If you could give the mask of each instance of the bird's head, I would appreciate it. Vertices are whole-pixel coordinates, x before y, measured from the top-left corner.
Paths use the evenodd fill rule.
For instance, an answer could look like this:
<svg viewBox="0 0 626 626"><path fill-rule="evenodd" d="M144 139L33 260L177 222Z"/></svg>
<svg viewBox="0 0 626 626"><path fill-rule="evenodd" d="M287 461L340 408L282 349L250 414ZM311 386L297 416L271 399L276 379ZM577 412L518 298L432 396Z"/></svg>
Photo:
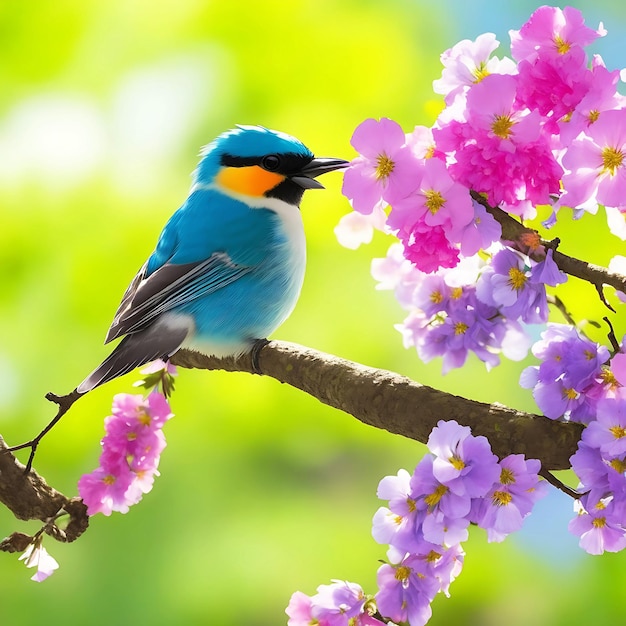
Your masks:
<svg viewBox="0 0 626 626"><path fill-rule="evenodd" d="M297 139L284 133L257 126L240 126L224 133L203 149L201 161L195 173L195 183L203 185L214 185L228 193L256 198L266 197L279 199L298 206L305 189L324 188L315 178L319 175L348 166L348 161L331 158L315 158L312 152Z"/></svg>

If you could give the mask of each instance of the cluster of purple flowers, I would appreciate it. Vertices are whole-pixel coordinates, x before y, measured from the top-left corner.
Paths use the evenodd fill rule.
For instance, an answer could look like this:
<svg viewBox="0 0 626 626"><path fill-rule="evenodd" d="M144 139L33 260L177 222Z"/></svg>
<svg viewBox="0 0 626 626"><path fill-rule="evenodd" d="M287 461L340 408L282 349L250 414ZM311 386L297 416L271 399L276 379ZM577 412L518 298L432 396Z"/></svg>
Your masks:
<svg viewBox="0 0 626 626"><path fill-rule="evenodd" d="M351 248L370 240L375 229L396 235L401 247L394 246L385 261L375 260L372 272L382 283L395 289L399 301L410 313L399 327L406 346L415 346L422 360L444 355L444 371L463 365L469 352L473 352L490 367L498 363L498 352L506 354L510 344L529 346L528 340L520 340L525 324L547 322L546 286L556 286L567 279L538 241L500 243L501 228L489 212L470 195L470 190L482 195L489 203L525 220L536 217L538 205L552 205L552 215L544 224L553 225L560 206L573 207L575 217L605 205L610 230L626 240L626 99L618 93L619 71L609 71L597 55L590 62L585 47L607 33L602 26L595 30L586 26L579 10L544 6L536 10L519 31L510 31L512 59L492 56L499 43L491 33L460 42L442 55L443 76L434 82L434 90L444 96L446 106L431 129L421 126L406 134L392 119L366 120L355 130L351 143L359 154L345 172L343 190L355 211L343 217L335 231L341 243ZM448 298L444 289L426 293L433 283L450 286L454 297ZM514 350L518 359L526 355L521 349Z"/></svg>
<svg viewBox="0 0 626 626"><path fill-rule="evenodd" d="M463 366L469 353L473 353L490 368L498 365L500 352L512 360L520 360L526 356L530 343L524 324L546 322L548 318L546 286L554 286L565 281L565 275L556 267L549 249L543 261L538 262L516 250L497 244L491 246L491 264L486 264L478 255L464 259L454 269L437 271L427 274L417 269L405 258L401 244L395 244L390 247L386 258L372 260L372 274L379 283L378 289L393 289L398 301L408 312L408 316L397 326L403 337L405 347L414 346L424 363L440 355L443 359L443 372Z"/></svg>
<svg viewBox="0 0 626 626"><path fill-rule="evenodd" d="M99 467L79 479L78 486L79 494L88 508L88 515L102 513L108 516L114 511L126 513L131 505L138 503L144 494L152 489L161 454L167 443L162 430L163 426L173 415L165 395L155 388L145 398L143 394L117 394L113 400L112 414L105 419L105 435L101 442L102 448ZM158 361L141 372L161 376L158 372L163 371L163 376L168 377L175 371L172 366Z"/></svg>
<svg viewBox="0 0 626 626"><path fill-rule="evenodd" d="M626 386L626 354L620 351L611 359L607 348L589 340L571 326L552 324L542 335L542 339L533 346L533 354L542 361L540 365L528 367L522 373L521 386L532 388L535 400L546 417L582 422L586 425L577 452L571 459L572 468L580 479L579 490L582 495L575 503L576 516L569 525L570 531L580 537L580 546L591 554L599 554L605 551L618 551L626 547Z"/></svg>
<svg viewBox="0 0 626 626"><path fill-rule="evenodd" d="M440 421L433 430L427 444L430 454L424 456L411 476L405 469L383 479L378 487L378 497L389 502L389 506L380 508L373 518L373 537L379 543L388 545L388 562L379 567L377 579L379 589L374 598L366 597L358 585L337 582L333 585L319 587L317 596L310 598L298 591L293 597L287 611L290 617L289 626L302 626L313 623L323 626L347 626L351 624L378 624L373 616L379 616L395 622L407 622L412 626L422 626L431 616L431 602L440 591L447 595L451 583L461 571L464 554L461 543L468 538L468 527L471 522L487 530L488 541L502 541L509 534L520 529L524 519L531 511L535 502L545 494L545 484L538 476L540 465L537 460L526 460L523 455L510 455L499 462L485 437L472 435L470 429L452 421ZM349 622L356 617L365 621Z"/></svg>
<svg viewBox="0 0 626 626"><path fill-rule="evenodd" d="M286 612L289 617L288 626L381 626L386 624L373 616L376 612L375 604L371 597L367 597L359 584L336 580L329 585L320 585L317 589L317 594L311 597L301 592L295 592L292 596Z"/></svg>

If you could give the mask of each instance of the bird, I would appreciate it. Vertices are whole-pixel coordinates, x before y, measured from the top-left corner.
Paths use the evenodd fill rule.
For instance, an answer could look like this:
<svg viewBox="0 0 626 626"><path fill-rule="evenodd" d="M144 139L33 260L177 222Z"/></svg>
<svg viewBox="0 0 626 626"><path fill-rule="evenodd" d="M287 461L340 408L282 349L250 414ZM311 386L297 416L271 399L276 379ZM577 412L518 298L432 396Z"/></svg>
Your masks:
<svg viewBox="0 0 626 626"><path fill-rule="evenodd" d="M296 305L304 279L306 256L305 235L299 206L305 190L324 188L316 179L320 175L347 167L350 162L336 158L317 158L301 141L287 134L260 126L240 125L222 134L202 149L188 197L166 223L152 253L132 280L123 296L105 339L105 344L122 338L106 359L80 383L73 393L78 397L155 359L167 360L182 347L219 357L239 356L250 352L258 341L265 339L285 321Z"/></svg>

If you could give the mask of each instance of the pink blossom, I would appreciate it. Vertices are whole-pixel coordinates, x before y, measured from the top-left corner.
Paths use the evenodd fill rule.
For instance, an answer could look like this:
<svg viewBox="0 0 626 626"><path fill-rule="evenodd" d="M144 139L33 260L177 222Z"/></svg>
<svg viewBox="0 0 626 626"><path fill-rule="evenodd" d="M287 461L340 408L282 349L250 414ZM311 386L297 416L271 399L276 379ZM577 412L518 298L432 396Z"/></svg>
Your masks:
<svg viewBox="0 0 626 626"><path fill-rule="evenodd" d="M85 474L78 480L78 490L80 495L87 507L88 515L92 516L99 512L109 516L114 510L123 513L128 512L130 505L135 503L134 498L127 499L126 494L134 479L135 475L126 464L120 462L115 470L98 467L89 474Z"/></svg>
<svg viewBox="0 0 626 626"><path fill-rule="evenodd" d="M456 266L459 260L459 250L451 246L445 235L444 229L440 226L428 226L423 220L414 224L408 237L403 241L405 257L413 263L417 268L426 273L431 273L442 267L448 268Z"/></svg>
<svg viewBox="0 0 626 626"><path fill-rule="evenodd" d="M598 204L623 210L626 209L626 109L607 111L593 124L588 128L587 133L574 140L563 156L563 164L567 171L563 177L565 192L560 201L561 205L582 209L595 214Z"/></svg>
<svg viewBox="0 0 626 626"><path fill-rule="evenodd" d="M445 95L445 102L450 104L459 92L482 80L486 76L490 74L516 74L516 65L511 59L505 58L501 60L490 55L498 48L499 43L493 33L486 33L481 35L474 41L462 40L441 55L441 61L444 67L441 78L433 81L433 92Z"/></svg>
<svg viewBox="0 0 626 626"><path fill-rule="evenodd" d="M456 181L473 190L486 193L491 205L505 204L507 209L523 217L533 217L535 212L531 205L550 203L550 195L559 193L562 169L555 160L548 139L541 133L541 118L538 113L516 106L517 80L515 76L491 75L468 90L465 109L458 109L454 114L454 119L447 121L440 119L440 127L433 130L438 147L448 153L452 153L456 162L449 167L451 175Z"/></svg>
<svg viewBox="0 0 626 626"><path fill-rule="evenodd" d="M177 376L178 372L176 366L167 361L160 359L151 362L141 369L140 368L140 373L148 375L153 374L159 372L163 372L171 376Z"/></svg>
<svg viewBox="0 0 626 626"><path fill-rule="evenodd" d="M436 158L426 160L421 170L421 176L415 190L409 195L395 203L388 219L388 223L391 229L400 231L400 240L409 236L415 223L422 221L429 226L441 226L446 236L450 241L451 232L460 230L472 221L474 214L471 198L467 188L455 182L451 177L444 162Z"/></svg>
<svg viewBox="0 0 626 626"><path fill-rule="evenodd" d="M513 58L518 61L527 60L532 62L540 56L556 58L564 56L589 45L599 37L607 34L601 23L597 31L585 26L583 15L579 10L572 7L567 7L563 10L557 7L543 6L535 11L519 31L509 30L511 41L511 50Z"/></svg>
<svg viewBox="0 0 626 626"><path fill-rule="evenodd" d="M559 140L565 148L582 132L587 132L590 127L607 111L626 107L626 98L617 92L617 85L620 79L620 70L608 71L600 57L596 55L593 60L588 91L570 115L560 120L559 125Z"/></svg>
<svg viewBox="0 0 626 626"><path fill-rule="evenodd" d="M385 117L378 121L370 118L361 123L355 130L351 140L352 145L360 154L345 171L342 192L351 202L354 210L368 215L376 208L382 208L409 193L412 186L412 173L415 167L416 158L406 143L406 137L401 127L395 122Z"/></svg>
<svg viewBox="0 0 626 626"><path fill-rule="evenodd" d="M467 258L474 255L482 249L486 249L501 238L502 230L501 226L493 216L487 212L486 208L476 201L472 200L474 215L472 220L467 224L460 228L451 230L449 234L450 240L459 244L462 255Z"/></svg>
<svg viewBox="0 0 626 626"><path fill-rule="evenodd" d="M108 516L114 511L126 513L130 506L139 502L144 494L151 490L157 471L161 453L166 444L162 428L165 422L171 418L173 414L164 395L154 390L145 399L142 395L119 394L114 397L113 406L113 414L105 420L106 434L102 440L102 452L100 456L100 466L92 472L81 477L78 484L79 494L87 506L89 516L100 512Z"/></svg>

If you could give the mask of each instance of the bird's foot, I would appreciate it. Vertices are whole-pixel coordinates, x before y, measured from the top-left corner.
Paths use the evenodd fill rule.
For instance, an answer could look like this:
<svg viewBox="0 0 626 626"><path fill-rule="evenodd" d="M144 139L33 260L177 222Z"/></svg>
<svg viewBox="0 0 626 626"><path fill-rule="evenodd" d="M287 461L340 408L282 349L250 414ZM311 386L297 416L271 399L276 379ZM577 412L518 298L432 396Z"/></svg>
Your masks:
<svg viewBox="0 0 626 626"><path fill-rule="evenodd" d="M264 347L271 342L265 338L256 340L252 347L250 354L251 358L252 369L255 374L262 375L263 373L260 367L259 360L260 354Z"/></svg>

